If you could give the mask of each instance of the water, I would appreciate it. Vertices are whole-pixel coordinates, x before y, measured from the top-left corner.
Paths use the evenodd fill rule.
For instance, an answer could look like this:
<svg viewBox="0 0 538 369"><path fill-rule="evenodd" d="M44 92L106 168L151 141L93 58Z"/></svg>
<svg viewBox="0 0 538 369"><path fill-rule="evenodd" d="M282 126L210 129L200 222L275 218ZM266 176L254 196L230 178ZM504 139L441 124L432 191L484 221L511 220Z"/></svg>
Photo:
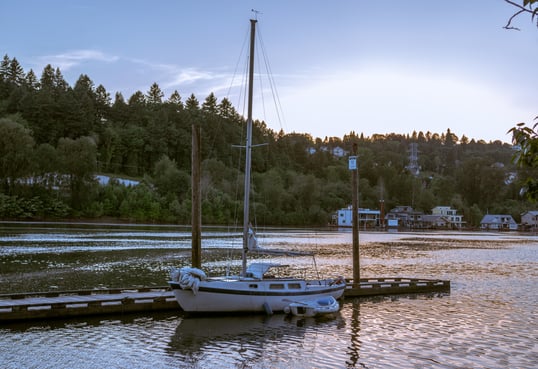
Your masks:
<svg viewBox="0 0 538 369"><path fill-rule="evenodd" d="M346 300L337 316L323 319L301 319L278 315L187 317L178 311L0 325L0 367L5 368L392 368L536 368L538 361L538 240L536 236L506 233L361 233L361 272L363 277L415 277L451 279L451 293L352 299ZM172 228L98 227L56 228L18 227L0 224L0 292L7 292L150 285L165 285L169 267L190 263L190 233ZM317 264L323 275L329 277L340 274L351 276L351 234L347 231L320 231L284 230L284 237L276 230L258 232L261 243L294 250L313 250L318 252ZM211 270L221 273L238 253L242 243L238 237L219 230L204 231L203 256ZM282 261L296 263L303 273L311 273L308 257ZM233 262L231 269L238 268L239 263Z"/></svg>

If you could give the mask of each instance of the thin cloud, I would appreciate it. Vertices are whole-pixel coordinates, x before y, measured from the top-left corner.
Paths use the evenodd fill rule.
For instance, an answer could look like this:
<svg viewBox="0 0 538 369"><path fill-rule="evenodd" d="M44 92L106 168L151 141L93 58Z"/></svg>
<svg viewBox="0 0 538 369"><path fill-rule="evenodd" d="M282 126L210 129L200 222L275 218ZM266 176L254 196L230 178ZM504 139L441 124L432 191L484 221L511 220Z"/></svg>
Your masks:
<svg viewBox="0 0 538 369"><path fill-rule="evenodd" d="M188 85L193 84L200 81L208 81L215 80L218 76L210 72L206 71L202 71L195 68L186 68L176 72L174 77L169 83L170 86L187 84Z"/></svg>
<svg viewBox="0 0 538 369"><path fill-rule="evenodd" d="M60 54L44 56L40 58L41 61L55 66L55 67L59 67L62 71L66 71L72 68L89 61L99 61L109 63L115 62L119 60L119 56L108 55L100 51L96 50L75 50Z"/></svg>
<svg viewBox="0 0 538 369"><path fill-rule="evenodd" d="M146 69L150 69L155 71L161 76L154 78L159 81L162 88L166 89L203 84L211 82L220 85L220 81L227 79L229 75L214 72L193 67L183 67L171 64L155 63L139 59L130 59L131 62L142 66Z"/></svg>

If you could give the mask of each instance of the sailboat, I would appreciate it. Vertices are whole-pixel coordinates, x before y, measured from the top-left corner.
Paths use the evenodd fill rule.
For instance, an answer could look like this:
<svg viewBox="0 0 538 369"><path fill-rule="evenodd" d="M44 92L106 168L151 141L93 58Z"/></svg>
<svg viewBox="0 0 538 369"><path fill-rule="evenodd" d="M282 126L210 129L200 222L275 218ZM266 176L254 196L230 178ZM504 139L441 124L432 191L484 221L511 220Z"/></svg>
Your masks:
<svg viewBox="0 0 538 369"><path fill-rule="evenodd" d="M254 313L258 312L270 314L274 312L283 312L288 309L291 301L301 301L305 303L323 298L330 298L339 299L343 295L346 284L344 278L310 280L292 277L274 277L269 275L269 271L282 265L274 263L253 263L247 265L247 254L256 252L273 253L282 253L282 251L267 250L259 248L255 235L249 223L249 210L252 137L252 103L253 89L255 32L257 20L251 18L249 74L248 108L245 156L244 203L242 267L241 275L234 276L208 277L205 272L197 268L186 267L172 270L169 284L181 308L187 313L209 313L213 312L230 313ZM306 253L284 252L285 255L305 255Z"/></svg>

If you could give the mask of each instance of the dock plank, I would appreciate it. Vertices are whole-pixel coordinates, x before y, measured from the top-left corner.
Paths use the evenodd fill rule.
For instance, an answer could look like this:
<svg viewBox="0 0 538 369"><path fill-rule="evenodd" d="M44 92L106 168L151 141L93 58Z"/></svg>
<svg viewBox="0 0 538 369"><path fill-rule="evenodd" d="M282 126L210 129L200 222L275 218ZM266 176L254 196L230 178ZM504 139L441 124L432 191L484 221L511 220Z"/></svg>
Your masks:
<svg viewBox="0 0 538 369"><path fill-rule="evenodd" d="M356 284L351 279L348 283L344 292L344 297L364 297L380 295L413 294L418 293L445 292L450 292L450 281L444 280L436 280L412 278L366 278L361 280Z"/></svg>
<svg viewBox="0 0 538 369"><path fill-rule="evenodd" d="M43 296L33 293L24 298L19 293L13 298L9 295L0 295L0 322L5 321L68 317L88 315L121 313L147 311L167 310L180 308L171 291L165 289L157 290L143 289L144 293L139 290L115 290L110 293L99 293L99 291L89 295L85 290L79 295L71 291L66 294L58 293L54 298L47 295Z"/></svg>

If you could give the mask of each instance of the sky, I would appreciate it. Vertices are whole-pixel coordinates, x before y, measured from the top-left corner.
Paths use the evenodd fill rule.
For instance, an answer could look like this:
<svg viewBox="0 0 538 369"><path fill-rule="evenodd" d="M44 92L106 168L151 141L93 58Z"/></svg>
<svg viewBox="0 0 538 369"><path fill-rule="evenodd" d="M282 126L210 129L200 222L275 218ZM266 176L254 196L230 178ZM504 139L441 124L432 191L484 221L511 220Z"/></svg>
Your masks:
<svg viewBox="0 0 538 369"><path fill-rule="evenodd" d="M244 110L239 91L231 88L242 81L244 49L251 18L257 17L258 46L263 48L256 65L269 65L274 88L260 76L268 72L261 68L254 84L264 95L256 95L254 118L265 121L272 130L310 134L314 138L341 137L352 132L369 136L380 134L444 133L449 129L457 136L477 140L510 142L509 129L521 121L531 125L538 114L536 91L538 84L538 28L527 15L521 15L512 22L520 31L502 29L516 8L501 0L455 0L448 2L420 0L201 0L197 1L177 0L33 0L5 1L0 2L0 53L17 59L27 73L31 68L39 78L47 63L58 68L72 87L81 74L88 75L95 85L103 85L112 97L119 91L126 100L136 91L147 93L155 81L167 97L176 89L185 101L193 93L201 103L211 92L220 100L227 97L242 115Z"/></svg>

